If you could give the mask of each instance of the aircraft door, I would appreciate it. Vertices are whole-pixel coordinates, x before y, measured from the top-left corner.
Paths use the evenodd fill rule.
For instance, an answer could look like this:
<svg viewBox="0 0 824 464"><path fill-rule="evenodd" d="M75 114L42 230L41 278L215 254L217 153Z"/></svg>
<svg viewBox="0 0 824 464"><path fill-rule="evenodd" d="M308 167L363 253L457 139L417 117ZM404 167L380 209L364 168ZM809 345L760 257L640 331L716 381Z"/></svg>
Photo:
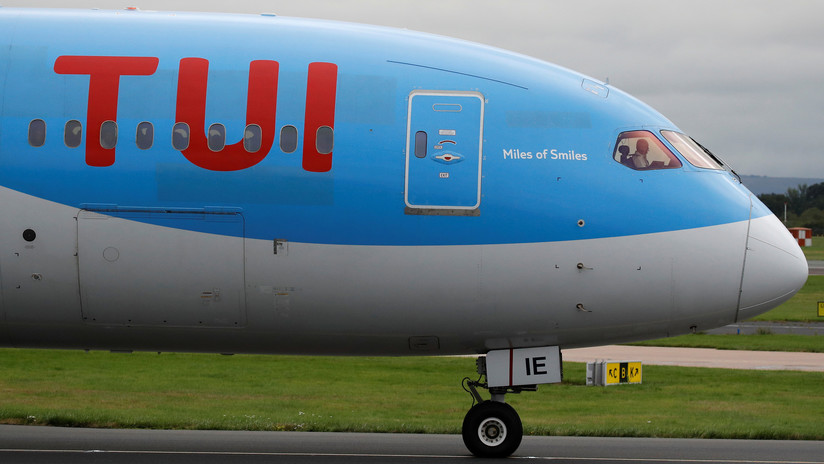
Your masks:
<svg viewBox="0 0 824 464"><path fill-rule="evenodd" d="M455 211L461 214L476 210L480 207L484 101L483 95L477 92L437 91L416 90L409 95L405 183L405 203L409 210L433 210L442 212Z"/></svg>

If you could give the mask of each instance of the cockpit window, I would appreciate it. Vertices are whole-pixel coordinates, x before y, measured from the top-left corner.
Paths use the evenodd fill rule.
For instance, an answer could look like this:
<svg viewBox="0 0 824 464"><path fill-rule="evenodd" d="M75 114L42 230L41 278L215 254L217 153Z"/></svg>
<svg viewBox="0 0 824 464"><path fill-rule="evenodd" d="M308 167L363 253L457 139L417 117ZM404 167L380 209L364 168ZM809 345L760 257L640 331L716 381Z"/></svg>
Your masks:
<svg viewBox="0 0 824 464"><path fill-rule="evenodd" d="M660 131L664 138L671 143L673 147L687 159L695 167L719 170L724 169L723 164L699 144L689 137L684 134L672 131Z"/></svg>
<svg viewBox="0 0 824 464"><path fill-rule="evenodd" d="M656 137L649 131L633 131L620 133L614 152L614 160L635 170L651 170L681 168L681 163L675 155Z"/></svg>

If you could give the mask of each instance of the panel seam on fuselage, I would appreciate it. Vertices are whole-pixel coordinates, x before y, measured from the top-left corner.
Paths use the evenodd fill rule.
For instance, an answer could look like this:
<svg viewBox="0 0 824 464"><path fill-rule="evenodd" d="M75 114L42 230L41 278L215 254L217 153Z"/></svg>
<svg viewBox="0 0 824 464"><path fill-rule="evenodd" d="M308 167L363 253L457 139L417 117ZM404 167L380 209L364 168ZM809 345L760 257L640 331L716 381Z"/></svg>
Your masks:
<svg viewBox="0 0 824 464"><path fill-rule="evenodd" d="M752 223L752 215L753 207L752 194L749 195L750 207L749 218L747 224L747 228L744 251L744 256L741 271L741 276L739 288L738 299L734 321L736 323L738 322L740 310L741 310L741 300L743 291L743 287L746 269L747 256L748 252L750 235L750 231Z"/></svg>
<svg viewBox="0 0 824 464"><path fill-rule="evenodd" d="M529 88L516 84L504 81L486 77L473 74L465 73L437 67L429 66L406 62L391 60L387 60L388 63L410 66L439 71L451 73L459 75L481 79L514 87L524 90L529 90Z"/></svg>

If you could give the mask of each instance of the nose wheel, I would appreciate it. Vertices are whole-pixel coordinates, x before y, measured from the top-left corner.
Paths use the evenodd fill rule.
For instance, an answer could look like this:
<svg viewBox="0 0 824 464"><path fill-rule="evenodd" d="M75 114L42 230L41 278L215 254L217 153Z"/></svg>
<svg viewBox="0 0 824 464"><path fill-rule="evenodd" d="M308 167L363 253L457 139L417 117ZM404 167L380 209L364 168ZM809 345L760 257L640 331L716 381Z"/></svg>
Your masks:
<svg viewBox="0 0 824 464"><path fill-rule="evenodd" d="M470 452L479 457L500 458L509 456L517 449L521 442L523 434L522 423L516 411L508 404L496 401L488 400L475 405L469 411L465 417L462 429L463 441Z"/></svg>
<svg viewBox="0 0 824 464"><path fill-rule="evenodd" d="M488 383L480 381L487 375L486 360L483 356L476 360L477 370L481 377L476 381L465 377L463 381L463 388L472 396L473 405L464 418L462 429L462 436L466 447L475 456L485 458L502 458L507 457L514 453L521 443L523 435L523 429L521 419L513 407L505 403L504 397L508 393L519 393L523 391L537 391L537 386L533 385L513 387L489 387ZM484 400L478 392L478 387L488 389L491 395L492 400Z"/></svg>

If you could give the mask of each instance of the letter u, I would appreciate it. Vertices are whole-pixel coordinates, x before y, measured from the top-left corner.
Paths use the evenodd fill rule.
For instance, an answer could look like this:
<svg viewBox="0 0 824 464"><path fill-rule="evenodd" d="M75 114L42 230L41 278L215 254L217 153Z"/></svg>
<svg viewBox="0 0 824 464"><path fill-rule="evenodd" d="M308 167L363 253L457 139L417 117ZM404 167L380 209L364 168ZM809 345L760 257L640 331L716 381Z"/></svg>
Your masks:
<svg viewBox="0 0 824 464"><path fill-rule="evenodd" d="M274 143L276 128L276 113L279 64L275 61L267 60L255 60L250 63L247 102L246 125L255 124L261 127L262 137L260 149L253 153L247 152L242 141L225 147L220 151L214 152L209 149L205 125L205 116L209 61L201 58L182 58L180 62L178 82L176 110L176 121L187 123L192 130L188 147L180 152L191 162L202 168L215 171L233 171L245 169L255 165L266 157Z"/></svg>

